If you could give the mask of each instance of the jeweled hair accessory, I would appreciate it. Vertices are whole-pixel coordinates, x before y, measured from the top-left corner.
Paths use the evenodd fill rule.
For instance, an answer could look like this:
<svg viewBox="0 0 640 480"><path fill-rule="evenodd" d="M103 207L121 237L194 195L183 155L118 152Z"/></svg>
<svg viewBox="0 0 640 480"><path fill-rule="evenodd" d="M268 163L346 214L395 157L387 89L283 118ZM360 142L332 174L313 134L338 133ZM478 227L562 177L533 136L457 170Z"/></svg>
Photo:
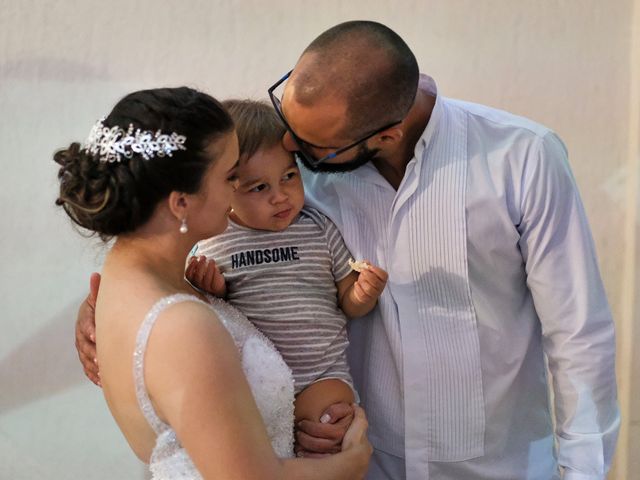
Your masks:
<svg viewBox="0 0 640 480"><path fill-rule="evenodd" d="M93 155L99 155L99 162L121 162L124 158L129 159L136 153L141 155L146 161L156 157L172 156L173 151L185 150L186 136L173 132L169 134L164 133L159 130L155 132L137 129L131 124L126 131L118 126L108 127L103 124L106 117L103 117L94 125L83 147Z"/></svg>

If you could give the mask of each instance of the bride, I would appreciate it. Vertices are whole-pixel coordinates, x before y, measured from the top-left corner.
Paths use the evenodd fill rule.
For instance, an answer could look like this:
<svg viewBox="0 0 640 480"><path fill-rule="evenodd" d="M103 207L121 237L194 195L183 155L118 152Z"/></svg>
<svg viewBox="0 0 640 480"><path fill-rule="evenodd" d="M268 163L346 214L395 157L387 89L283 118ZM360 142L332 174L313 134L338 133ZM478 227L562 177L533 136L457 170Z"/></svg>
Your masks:
<svg viewBox="0 0 640 480"><path fill-rule="evenodd" d="M367 424L362 410L356 406L354 419L344 438L341 453L318 459L292 457L293 435L293 384L291 373L273 346L237 311L220 300L203 297L183 279L187 253L196 242L225 230L238 155L238 142L230 117L216 100L203 93L184 87L138 91L123 98L106 118L97 122L84 146L74 143L54 155L59 167L60 194L57 201L77 225L106 239L117 238L106 257L95 311L101 384L110 411L136 455L149 464L154 479L351 479L364 477L371 450L366 434Z"/></svg>

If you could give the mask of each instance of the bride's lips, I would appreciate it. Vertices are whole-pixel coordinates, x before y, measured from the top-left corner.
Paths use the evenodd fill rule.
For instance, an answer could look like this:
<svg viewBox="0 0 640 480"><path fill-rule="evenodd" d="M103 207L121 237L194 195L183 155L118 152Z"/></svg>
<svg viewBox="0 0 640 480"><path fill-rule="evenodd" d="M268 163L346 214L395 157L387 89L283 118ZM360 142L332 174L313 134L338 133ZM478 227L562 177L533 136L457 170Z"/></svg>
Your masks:
<svg viewBox="0 0 640 480"><path fill-rule="evenodd" d="M280 218L287 218L290 214L292 210L292 208L290 208L285 210L284 210L274 215L275 217Z"/></svg>

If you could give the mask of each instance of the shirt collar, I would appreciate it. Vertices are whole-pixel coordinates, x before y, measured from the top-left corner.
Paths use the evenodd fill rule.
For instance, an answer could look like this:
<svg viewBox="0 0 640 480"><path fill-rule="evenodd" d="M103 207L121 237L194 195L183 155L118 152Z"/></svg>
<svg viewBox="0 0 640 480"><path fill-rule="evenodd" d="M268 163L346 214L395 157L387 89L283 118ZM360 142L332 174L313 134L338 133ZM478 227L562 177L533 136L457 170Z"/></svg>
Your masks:
<svg viewBox="0 0 640 480"><path fill-rule="evenodd" d="M442 96L438 94L437 86L433 78L425 74L421 74L419 81L419 89L430 95L434 96L436 100L428 122L414 149L414 157L411 161L416 160L418 172L424 152L427 146L432 140L437 127L441 120L443 109L443 101Z"/></svg>

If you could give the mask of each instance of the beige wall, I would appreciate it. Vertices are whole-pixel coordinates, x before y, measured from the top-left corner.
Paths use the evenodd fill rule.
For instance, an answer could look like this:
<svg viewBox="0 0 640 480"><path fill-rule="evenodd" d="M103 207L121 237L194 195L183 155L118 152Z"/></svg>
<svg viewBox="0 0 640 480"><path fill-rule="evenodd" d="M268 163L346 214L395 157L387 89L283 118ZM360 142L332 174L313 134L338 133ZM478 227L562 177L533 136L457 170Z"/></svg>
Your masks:
<svg viewBox="0 0 640 480"><path fill-rule="evenodd" d="M0 478L142 478L143 470L111 420L99 391L84 380L77 363L72 343L74 309L85 292L89 272L98 267L104 249L72 232L67 220L53 207L56 185L52 150L70 141L84 139L92 123L128 91L145 87L185 84L202 88L221 98L232 96L264 97L266 87L294 64L301 49L322 30L340 21L361 18L383 21L402 35L416 53L423 71L434 76L443 94L511 110L551 126L564 138L593 229L602 272L618 328L618 373L624 418L615 479L640 479L638 460L631 454L640 450L640 385L630 372L640 370L640 356L632 351L640 336L639 270L640 264L640 32L640 0L544 0L533 2L505 0L339 1L283 0L259 1L188 0L184 1L0 0L0 202L5 213L0 231L0 319Z"/></svg>
<svg viewBox="0 0 640 480"><path fill-rule="evenodd" d="M640 1L635 1L631 18L633 28L629 43L630 47L629 61L631 66L630 77L629 112L629 134L627 164L627 179L625 205L626 215L624 235L625 248L621 253L625 261L622 273L622 283L620 303L620 315L618 319L618 372L620 401L624 420L622 425L618 451L616 468L613 473L620 479L631 478L640 478L640 394L640 351L636 347L640 340L640 143Z"/></svg>

